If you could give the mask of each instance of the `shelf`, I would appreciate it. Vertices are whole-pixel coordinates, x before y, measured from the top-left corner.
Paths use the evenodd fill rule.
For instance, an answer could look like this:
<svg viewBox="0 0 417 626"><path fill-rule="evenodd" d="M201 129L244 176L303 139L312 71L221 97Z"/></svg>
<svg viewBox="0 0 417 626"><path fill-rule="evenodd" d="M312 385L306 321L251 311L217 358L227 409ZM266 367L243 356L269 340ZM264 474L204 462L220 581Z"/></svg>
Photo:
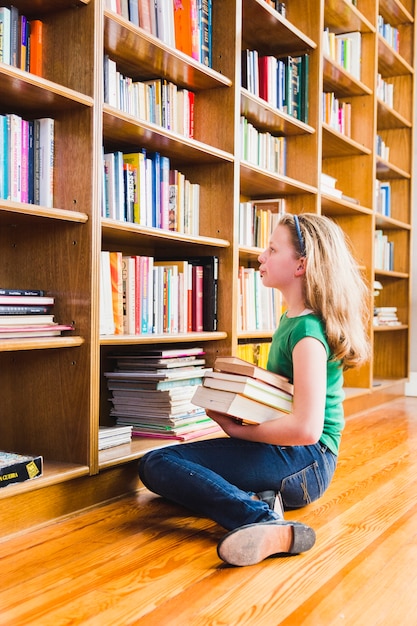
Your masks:
<svg viewBox="0 0 417 626"><path fill-rule="evenodd" d="M396 76L409 74L413 74L413 67L395 51L386 41L382 36L378 34L378 69L383 77Z"/></svg>
<svg viewBox="0 0 417 626"><path fill-rule="evenodd" d="M89 4L90 0L19 0L16 4L19 8L20 12L27 17L38 17L53 11L63 10L79 6L85 6Z"/></svg>
<svg viewBox="0 0 417 626"><path fill-rule="evenodd" d="M378 99L377 120L377 124L378 130L384 130L406 128L412 128L412 123L382 101Z"/></svg>
<svg viewBox="0 0 417 626"><path fill-rule="evenodd" d="M59 336L55 337L47 337L31 338L3 339L0 343L0 352L39 350L43 350L78 347L84 343L84 338L76 336Z"/></svg>
<svg viewBox="0 0 417 626"><path fill-rule="evenodd" d="M228 335L224 332L192 332L184 334L180 333L175 334L143 335L122 335L100 336L100 345L114 346L125 345L139 345L150 344L173 343L185 342L190 343L205 341L215 341L225 339Z"/></svg>
<svg viewBox="0 0 417 626"><path fill-rule="evenodd" d="M41 489L49 486L78 478L89 474L89 468L86 466L57 462L43 461L43 475L37 478L28 480L21 483L14 483L0 489L0 499L23 494L36 489Z"/></svg>
<svg viewBox="0 0 417 626"><path fill-rule="evenodd" d="M181 233L142 226L128 222L121 222L105 218L101 218L103 240L121 244L150 245L158 245L165 246L169 244L180 246L183 251L184 246L190 247L203 246L213 248L227 248L231 245L228 240L200 236L186 235Z"/></svg>
<svg viewBox="0 0 417 626"><path fill-rule="evenodd" d="M104 140L108 150L115 146L124 151L132 151L132 146L136 145L152 151L157 151L173 160L183 163L216 164L214 163L234 162L234 155L193 139L186 138L178 134L151 123L141 120L107 105L104 105L103 116L103 126Z"/></svg>
<svg viewBox="0 0 417 626"><path fill-rule="evenodd" d="M373 90L371 89L363 83L355 78L342 67L329 58L325 56L323 58L323 89L327 92L334 92L338 98L343 97L371 95Z"/></svg>
<svg viewBox="0 0 417 626"><path fill-rule="evenodd" d="M353 3L345 0L327 0L324 10L324 24L337 34L356 31L365 32L375 32L375 25L363 15Z"/></svg>
<svg viewBox="0 0 417 626"><path fill-rule="evenodd" d="M283 135L290 136L310 134L315 133L315 129L307 124L277 109L264 100L250 93L245 89L241 89L241 114L244 116L260 130L267 130L273 134L278 136Z"/></svg>
<svg viewBox="0 0 417 626"><path fill-rule="evenodd" d="M313 194L317 194L317 188L288 177L268 172L257 166L251 164L247 162L241 161L240 169L241 175L241 192L244 194L255 196L259 199L262 198L274 197L278 195Z"/></svg>
<svg viewBox="0 0 417 626"><path fill-rule="evenodd" d="M263 0L243 0L243 14L242 21L244 25L244 29L242 43L242 49L246 48L250 49L255 48L266 55L283 54L289 53L294 54L297 52L312 50L316 49L316 43L308 37L289 21L272 8Z"/></svg>
<svg viewBox="0 0 417 626"><path fill-rule="evenodd" d="M57 117L72 110L93 106L93 99L80 93L48 80L6 64L0 63L0 92L8 93L7 108L4 103L1 108L1 113L18 112L23 116L30 115L31 119L44 116L48 114L53 117Z"/></svg>
<svg viewBox="0 0 417 626"><path fill-rule="evenodd" d="M52 208L50 209L42 206L13 202L4 200L0 200L0 223L5 224L15 223L18 221L32 220L37 218L82 223L88 222L88 215L77 211L72 211Z"/></svg>
<svg viewBox="0 0 417 626"><path fill-rule="evenodd" d="M335 198L321 193L321 205L324 213L329 216L333 216L352 215L350 216L359 215L372 215L373 211L369 208L363 207L361 205L341 199Z"/></svg>
<svg viewBox="0 0 417 626"><path fill-rule="evenodd" d="M153 78L157 76L168 80L182 87L197 91L222 87L229 87L233 84L230 79L210 68L206 67L189 56L167 45L157 38L111 11L104 10L104 43L105 51L117 64L118 70L136 80L144 80Z"/></svg>
<svg viewBox="0 0 417 626"><path fill-rule="evenodd" d="M327 124L323 123L323 158L339 157L363 155L369 155L373 151L351 138L334 129Z"/></svg>
<svg viewBox="0 0 417 626"><path fill-rule="evenodd" d="M405 179L410 179L411 177L409 173L404 170L385 160L378 156L376 158L376 172L377 178L382 180Z"/></svg>
<svg viewBox="0 0 417 626"><path fill-rule="evenodd" d="M397 279L407 279L409 278L409 274L404 272L399 272L391 270L384 270L376 268L375 267L374 272L376 277L383 277Z"/></svg>
<svg viewBox="0 0 417 626"><path fill-rule="evenodd" d="M414 23L414 19L412 15L406 8L403 3L399 0L379 0L379 14L383 17L385 21L393 26L398 26L405 23Z"/></svg>
<svg viewBox="0 0 417 626"><path fill-rule="evenodd" d="M375 222L377 227L387 229L394 230L398 229L399 230L411 230L411 225L401 221L376 213L375 216Z"/></svg>
<svg viewBox="0 0 417 626"><path fill-rule="evenodd" d="M384 325L376 326L378 325L373 326L374 333L375 332L396 332L406 330L408 329L408 325L401 324L399 325L394 326L388 325Z"/></svg>

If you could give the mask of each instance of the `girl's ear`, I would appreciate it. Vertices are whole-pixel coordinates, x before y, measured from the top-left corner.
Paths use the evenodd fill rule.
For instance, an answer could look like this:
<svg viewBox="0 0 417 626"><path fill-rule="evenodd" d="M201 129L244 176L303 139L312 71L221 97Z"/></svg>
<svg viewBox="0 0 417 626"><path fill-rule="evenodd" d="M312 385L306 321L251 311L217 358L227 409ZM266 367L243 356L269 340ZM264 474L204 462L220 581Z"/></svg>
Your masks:
<svg viewBox="0 0 417 626"><path fill-rule="evenodd" d="M301 276L305 274L306 268L306 261L305 257L300 257L298 260L298 264L296 268L295 275L296 276Z"/></svg>

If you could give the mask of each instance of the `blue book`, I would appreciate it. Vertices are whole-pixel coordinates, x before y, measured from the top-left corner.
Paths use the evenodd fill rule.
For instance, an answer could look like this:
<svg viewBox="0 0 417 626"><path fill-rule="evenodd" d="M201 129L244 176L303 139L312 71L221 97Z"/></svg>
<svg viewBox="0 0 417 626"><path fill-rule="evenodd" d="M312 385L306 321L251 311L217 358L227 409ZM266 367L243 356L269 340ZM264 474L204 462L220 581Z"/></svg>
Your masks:
<svg viewBox="0 0 417 626"><path fill-rule="evenodd" d="M7 200L9 196L9 192L8 151L8 117L5 115L0 115L0 199L4 199Z"/></svg>

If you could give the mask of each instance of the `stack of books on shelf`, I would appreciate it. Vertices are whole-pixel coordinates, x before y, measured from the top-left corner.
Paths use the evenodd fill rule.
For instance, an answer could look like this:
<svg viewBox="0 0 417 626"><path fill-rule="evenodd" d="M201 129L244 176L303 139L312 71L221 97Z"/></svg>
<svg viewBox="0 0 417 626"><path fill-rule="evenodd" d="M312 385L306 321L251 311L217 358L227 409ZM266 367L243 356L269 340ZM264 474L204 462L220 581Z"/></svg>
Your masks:
<svg viewBox="0 0 417 626"><path fill-rule="evenodd" d="M361 33L357 31L342 33L335 33L326 28L323 34L323 48L324 54L328 56L359 81L361 80Z"/></svg>
<svg viewBox="0 0 417 626"><path fill-rule="evenodd" d="M130 443L132 438L132 426L128 425L124 426L114 426L99 426L99 442L98 446L99 450L103 450L125 444Z"/></svg>
<svg viewBox="0 0 417 626"><path fill-rule="evenodd" d="M23 14L20 14L18 8L13 5L9 7L0 7L0 62L8 64L18 68L42 76L42 53L43 31L43 22L37 19L29 21Z"/></svg>
<svg viewBox="0 0 417 626"><path fill-rule="evenodd" d="M221 431L219 427L207 415L204 409L194 404L192 398L198 386L202 383L204 375L210 370L205 365L204 351L201 347L191 348L180 349L154 350L150 349L124 355L115 355L115 370L105 372L112 406L110 414L119 426L132 426L132 437L152 437L185 441Z"/></svg>
<svg viewBox="0 0 417 626"><path fill-rule="evenodd" d="M193 398L195 404L204 408L229 415L245 423L257 424L278 418L292 411L293 391L293 386L286 378L235 357L218 357L214 364L214 371L205 374L202 385L197 388Z"/></svg>
<svg viewBox="0 0 417 626"><path fill-rule="evenodd" d="M23 455L11 452L0 451L0 488L5 487L10 484L22 482L41 476L43 471L43 460L42 456L33 456Z"/></svg>
<svg viewBox="0 0 417 626"><path fill-rule="evenodd" d="M54 302L54 297L45 295L44 290L8 289L0 288L0 339L58 336L64 331L74 330L74 326L67 324L59 324L54 321L54 316L52 313Z"/></svg>
<svg viewBox="0 0 417 626"><path fill-rule="evenodd" d="M397 306L378 306L374 308L374 316L373 320L374 322L374 326L400 326L401 324L397 316Z"/></svg>

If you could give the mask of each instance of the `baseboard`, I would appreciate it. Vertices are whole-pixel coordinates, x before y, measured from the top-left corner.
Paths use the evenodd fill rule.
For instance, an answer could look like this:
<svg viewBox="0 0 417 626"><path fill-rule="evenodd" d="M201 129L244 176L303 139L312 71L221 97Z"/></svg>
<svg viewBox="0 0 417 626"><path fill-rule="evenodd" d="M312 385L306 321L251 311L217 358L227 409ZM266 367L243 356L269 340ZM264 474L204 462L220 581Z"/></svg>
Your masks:
<svg viewBox="0 0 417 626"><path fill-rule="evenodd" d="M410 396L417 396L417 372L411 372L409 377L409 381L406 383L405 388L405 395Z"/></svg>

